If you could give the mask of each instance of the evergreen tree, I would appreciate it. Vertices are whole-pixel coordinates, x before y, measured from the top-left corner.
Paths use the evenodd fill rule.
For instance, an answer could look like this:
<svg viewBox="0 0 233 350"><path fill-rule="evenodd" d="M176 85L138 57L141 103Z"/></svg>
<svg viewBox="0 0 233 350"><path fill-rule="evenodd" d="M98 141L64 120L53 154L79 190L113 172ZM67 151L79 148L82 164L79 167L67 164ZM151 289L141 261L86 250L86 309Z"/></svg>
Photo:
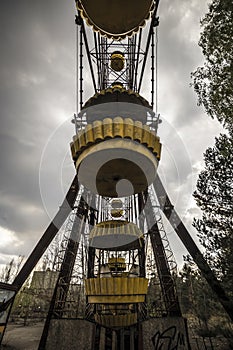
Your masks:
<svg viewBox="0 0 233 350"><path fill-rule="evenodd" d="M196 69L192 75L194 88L198 96L198 105L203 105L208 115L213 118L217 118L228 130L229 134L217 137L213 148L208 148L204 155L205 169L200 173L197 184L197 189L194 194L197 204L203 212L202 219L194 219L194 225L197 229L200 242L205 249L205 255L209 264L221 281L229 296L233 296L233 139L228 135L233 135L233 115L232 111L233 99L233 47L232 43L233 31L233 0L212 0L208 12L201 22L202 30L199 44L202 49L205 60L204 65ZM206 299L213 315L218 319L217 323L212 319L210 329L208 317L204 320L211 333L224 335L228 340L231 349L233 345L231 340L233 336L232 329L224 315L223 311L215 301L215 297L206 289ZM195 293L195 299L198 299L198 288ZM203 317L201 312L198 318Z"/></svg>
<svg viewBox="0 0 233 350"><path fill-rule="evenodd" d="M191 329L193 334L202 339L203 343L211 345L210 349L219 349L219 342L217 337L221 337L221 350L233 349L233 330L231 322L230 322L218 301L215 294L214 294L209 286L196 267L191 257L185 257L185 262L178 279L178 285L177 285L182 312L189 320ZM204 345L206 350L208 348Z"/></svg>
<svg viewBox="0 0 233 350"><path fill-rule="evenodd" d="M179 290L180 288L180 300L183 313L190 315L192 314L198 321L198 326L197 324L194 330L202 335L208 336L212 334L209 325L209 321L212 315L216 313L216 306L215 297L212 291L205 280L201 275L199 271L195 266L195 264L189 256L185 257L185 262L182 269L180 273Z"/></svg>
<svg viewBox="0 0 233 350"><path fill-rule="evenodd" d="M205 169L200 173L197 184L197 189L194 194L197 204L203 212L202 219L194 219L194 225L197 229L199 238L201 243L205 249L207 259L210 265L215 271L222 282L227 291L233 295L233 139L225 135L221 135L216 140L214 148L208 148L204 155L205 165Z"/></svg>
<svg viewBox="0 0 233 350"><path fill-rule="evenodd" d="M232 129L233 119L232 111L233 101L233 47L232 43L233 33L233 0L213 0L209 6L209 10L201 22L202 29L199 45L202 49L205 60L204 65L192 73L194 90L197 92L199 105L203 105L208 115L213 118L215 117L226 127L230 130Z"/></svg>

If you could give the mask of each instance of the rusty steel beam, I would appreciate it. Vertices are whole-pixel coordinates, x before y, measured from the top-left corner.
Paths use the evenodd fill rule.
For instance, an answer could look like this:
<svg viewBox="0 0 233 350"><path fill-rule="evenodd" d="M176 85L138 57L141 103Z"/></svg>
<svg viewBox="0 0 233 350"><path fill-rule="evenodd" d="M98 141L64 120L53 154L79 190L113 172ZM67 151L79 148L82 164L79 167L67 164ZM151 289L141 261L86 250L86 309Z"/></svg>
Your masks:
<svg viewBox="0 0 233 350"><path fill-rule="evenodd" d="M148 56L149 50L150 45L154 28L154 27L159 25L159 22L157 16L157 12L160 0L157 0L155 4L155 8L154 12L152 16L149 32L147 40L146 49L144 55L140 78L138 87L137 88L137 92L140 93L141 88L144 75L145 71L146 64Z"/></svg>
<svg viewBox="0 0 233 350"><path fill-rule="evenodd" d="M20 289L42 256L49 245L52 241L72 210L76 200L79 189L79 185L78 180L76 175L69 189L63 202L54 218L46 230L34 249L22 268L14 280L13 285Z"/></svg>
<svg viewBox="0 0 233 350"><path fill-rule="evenodd" d="M154 183L155 192L156 192L161 209L167 218L173 228L191 256L209 285L213 291L216 295L219 301L232 321L233 321L233 304L229 297L226 294L223 288L208 264L203 255L199 249L186 228L175 210L158 175L157 176Z"/></svg>
<svg viewBox="0 0 233 350"><path fill-rule="evenodd" d="M150 210L152 209L152 211L145 210L146 214L146 218L149 228L150 228L148 232L149 234L156 263L158 276L160 281L164 303L168 315L180 317L182 315L179 302L176 291L174 279L173 279L163 243L157 222L155 217L153 214L153 208L150 196L146 199L148 200Z"/></svg>
<svg viewBox="0 0 233 350"><path fill-rule="evenodd" d="M182 316L182 315L174 283L169 266L166 256L166 254L160 234L159 229L156 222L149 231L152 246L158 270L158 276L160 281L162 292L163 297L166 310L169 316L174 316L178 317Z"/></svg>

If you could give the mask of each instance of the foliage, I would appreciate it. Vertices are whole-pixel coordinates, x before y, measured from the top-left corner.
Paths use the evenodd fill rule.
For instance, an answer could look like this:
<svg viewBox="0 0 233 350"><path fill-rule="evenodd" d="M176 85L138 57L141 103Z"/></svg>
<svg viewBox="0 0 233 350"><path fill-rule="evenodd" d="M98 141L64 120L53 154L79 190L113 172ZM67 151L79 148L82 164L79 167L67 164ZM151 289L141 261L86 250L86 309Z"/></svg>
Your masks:
<svg viewBox="0 0 233 350"><path fill-rule="evenodd" d="M181 304L183 313L190 313L197 317L201 323L203 329L203 326L207 327L208 321L213 313L214 309L216 312L216 304L215 297L212 291L205 280L200 274L194 263L190 257L188 256L180 274L181 279L179 284L180 286Z"/></svg>
<svg viewBox="0 0 233 350"><path fill-rule="evenodd" d="M223 309L219 303L215 295L205 280L200 273L190 256L185 257L185 262L180 274L177 287L179 294L179 299L182 311L182 313L189 319L189 326L192 330L193 334L209 341L212 345L212 340L214 337L217 345L217 337L224 338L226 347L222 345L221 349L230 349L227 347L233 345L232 341L233 331L232 325L226 315Z"/></svg>
<svg viewBox="0 0 233 350"><path fill-rule="evenodd" d="M232 129L233 119L232 111L233 99L233 47L232 43L233 33L233 0L213 0L209 7L209 11L201 21L202 31L199 45L202 49L205 60L204 65L198 68L192 74L194 90L195 90L198 96L198 104L203 105L208 115L213 118L215 117L226 127L230 130Z"/></svg>
<svg viewBox="0 0 233 350"><path fill-rule="evenodd" d="M0 281L3 282L8 283L12 283L14 279L17 275L22 265L24 258L25 257L20 255L16 258L12 258L12 260L1 269L0 274Z"/></svg>
<svg viewBox="0 0 233 350"><path fill-rule="evenodd" d="M231 136L221 135L217 139L213 148L208 148L204 155L205 169L200 173L197 184L197 189L194 194L197 204L203 212L202 219L194 219L194 225L197 229L200 242L205 249L205 256L209 264L217 275L229 296L233 296L233 142ZM202 31L199 43L205 59L204 65L198 68L192 74L194 89L198 96L198 104L203 105L209 117L216 118L228 129L229 135L233 136L233 115L232 111L233 99L233 47L232 43L233 31L233 0L212 0L208 12L201 22ZM206 297L209 301L208 309L213 313L211 327L209 327L211 316L207 313L204 327L199 334L212 336L219 333L231 342L233 331L222 309L206 286ZM196 289L195 301L198 306L200 296L197 286L200 282L196 276L194 285ZM198 319L202 315L197 315Z"/></svg>
<svg viewBox="0 0 233 350"><path fill-rule="evenodd" d="M206 256L209 263L222 281L225 288L231 293L233 292L233 140L226 135L221 135L216 140L214 148L208 148L204 155L205 163L205 169L200 173L197 184L197 189L194 193L194 197L198 205L204 213L201 220L194 220L194 225L197 229L199 238L201 243L206 250Z"/></svg>

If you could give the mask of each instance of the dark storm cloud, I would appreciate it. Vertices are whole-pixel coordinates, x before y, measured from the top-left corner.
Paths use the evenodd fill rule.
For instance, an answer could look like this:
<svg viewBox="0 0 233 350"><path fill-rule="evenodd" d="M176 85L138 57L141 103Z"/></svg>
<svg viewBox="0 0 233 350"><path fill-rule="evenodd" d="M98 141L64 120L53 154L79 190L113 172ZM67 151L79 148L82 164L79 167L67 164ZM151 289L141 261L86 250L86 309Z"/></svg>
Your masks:
<svg viewBox="0 0 233 350"><path fill-rule="evenodd" d="M219 124L214 122L205 115L202 108L197 107L197 98L193 90L190 86L191 80L190 73L203 63L203 57L198 44L200 27L199 22L207 10L207 1L162 0L159 7L160 25L158 31L158 82L159 86L158 97L158 111L161 115L164 122L159 128L163 149L159 170L167 191L179 214L193 238L197 241L196 232L192 226L193 216L200 217L200 212L196 207L192 195L196 184L198 173L195 168L198 163L198 171L201 168L203 153L207 147L213 145L215 136L221 131ZM178 263L182 265L182 255L187 253L169 225L166 225L171 243Z"/></svg>
<svg viewBox="0 0 233 350"><path fill-rule="evenodd" d="M177 129L193 122L197 113L196 102L196 97L193 91L189 86L191 81L190 74L202 61L201 51L197 45L199 34L199 20L206 10L206 1L201 2L196 0L190 1L181 0L167 1L161 1L160 8L159 46L159 82L160 86L159 99L160 107L166 114L169 113L169 106L173 113L172 118Z"/></svg>
<svg viewBox="0 0 233 350"><path fill-rule="evenodd" d="M75 111L75 27L74 23L75 9L74 1L54 0L45 0L38 2L22 0L14 2L3 0L0 4L0 43L1 47L0 64L0 114L1 118L0 137L0 260L5 262L8 255L28 254L40 237L59 205L74 175L74 171L69 151L69 143L72 139L73 129L68 120ZM160 6L159 51L159 110L164 121L159 130L164 148L160 165L160 171L172 200L177 204L184 218L192 191L192 167L201 157L204 150L217 130L216 123L210 129L210 138L203 131L209 122L201 110L196 107L196 97L190 87L190 73L202 60L201 53L197 45L199 26L199 19L205 11L207 1L161 0ZM92 94L90 76L86 72L84 76L88 87L86 94L87 99ZM146 75L143 94L147 96L149 70ZM190 214L187 222L189 226L192 219ZM199 141L195 135L199 135Z"/></svg>
<svg viewBox="0 0 233 350"><path fill-rule="evenodd" d="M1 118L0 137L0 162L1 166L0 179L0 226L4 228L0 232L1 252L7 254L28 254L42 233L49 221L42 204L39 185L39 172L42 153L47 140L56 127L64 120L73 114L75 103L75 27L74 23L75 9L75 4L62 1L48 1L34 2L22 0L18 2L1 1L0 7L0 40L1 44L0 67L0 114ZM50 160L47 170L48 185L52 186L54 175L56 171ZM8 245L4 244L7 235L11 234L6 229L16 233ZM69 143L65 136L59 143L63 148L65 139L67 149ZM57 200L55 194L53 199Z"/></svg>

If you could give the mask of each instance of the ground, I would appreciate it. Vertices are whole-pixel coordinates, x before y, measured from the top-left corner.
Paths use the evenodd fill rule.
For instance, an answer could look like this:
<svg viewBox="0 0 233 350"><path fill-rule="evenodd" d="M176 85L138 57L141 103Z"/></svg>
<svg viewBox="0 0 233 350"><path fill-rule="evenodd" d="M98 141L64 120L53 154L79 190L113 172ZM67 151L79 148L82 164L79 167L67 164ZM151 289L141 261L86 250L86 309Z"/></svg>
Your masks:
<svg viewBox="0 0 233 350"><path fill-rule="evenodd" d="M42 322L39 322L25 326L23 324L12 323L8 325L7 330L5 334L1 348L1 350L37 350L42 332L44 323ZM210 343L207 338L204 345L202 337L194 338L192 336L192 332L189 332L191 345L192 350L207 350L205 349L212 350L231 350L233 349L228 343L225 338L216 338L212 339L213 347L210 346Z"/></svg>
<svg viewBox="0 0 233 350"><path fill-rule="evenodd" d="M42 331L43 331L43 323L36 323L36 324L28 326L13 324L8 325L3 341L1 349L4 350L37 350L38 348L39 343Z"/></svg>

